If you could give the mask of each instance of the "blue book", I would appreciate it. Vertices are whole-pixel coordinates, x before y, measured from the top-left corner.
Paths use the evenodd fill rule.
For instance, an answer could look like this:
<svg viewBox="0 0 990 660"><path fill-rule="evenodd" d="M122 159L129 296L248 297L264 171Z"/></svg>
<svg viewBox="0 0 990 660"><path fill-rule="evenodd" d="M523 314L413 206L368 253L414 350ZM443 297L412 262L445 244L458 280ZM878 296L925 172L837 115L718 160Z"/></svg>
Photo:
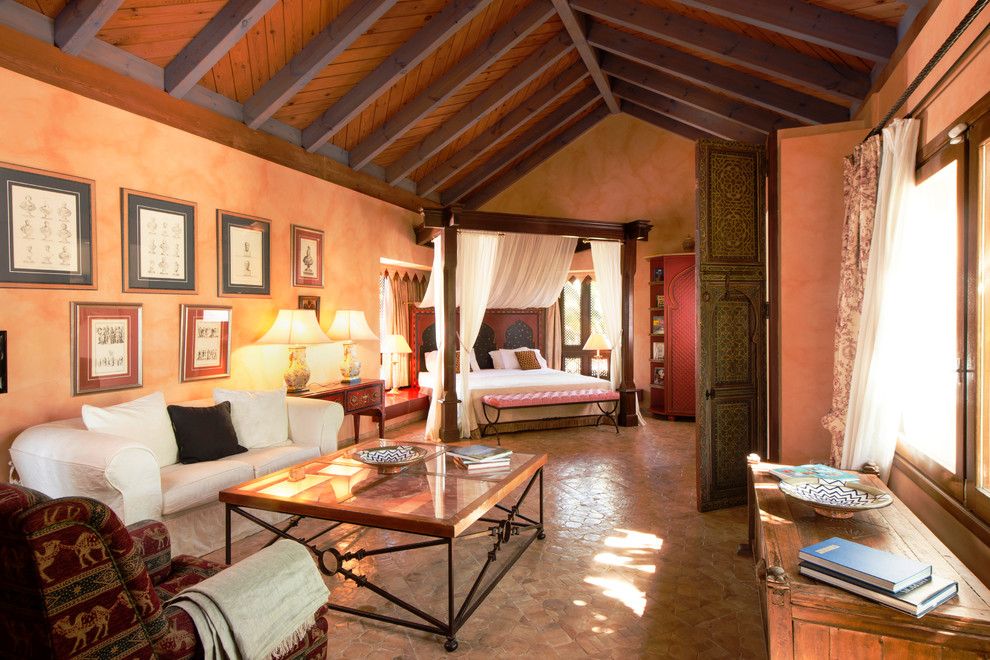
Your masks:
<svg viewBox="0 0 990 660"><path fill-rule="evenodd" d="M896 594L886 590L807 562L799 562L799 573L875 601L919 618L955 595L958 590L958 584L954 581L934 576L923 578L919 584L909 586Z"/></svg>
<svg viewBox="0 0 990 660"><path fill-rule="evenodd" d="M779 466L769 470L770 474L780 479L796 477L815 477L831 479L843 481L858 481L860 476L821 464L808 464L797 466Z"/></svg>
<svg viewBox="0 0 990 660"><path fill-rule="evenodd" d="M896 593L932 575L931 565L863 545L844 539L835 537L799 550L799 559L826 568L838 573Z"/></svg>

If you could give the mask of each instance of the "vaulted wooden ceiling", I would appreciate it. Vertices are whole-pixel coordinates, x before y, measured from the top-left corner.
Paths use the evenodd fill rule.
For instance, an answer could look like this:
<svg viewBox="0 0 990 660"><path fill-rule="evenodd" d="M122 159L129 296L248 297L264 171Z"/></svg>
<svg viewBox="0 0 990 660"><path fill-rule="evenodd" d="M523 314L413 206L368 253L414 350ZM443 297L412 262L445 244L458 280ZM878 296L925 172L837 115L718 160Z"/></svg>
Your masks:
<svg viewBox="0 0 990 660"><path fill-rule="evenodd" d="M280 159L316 174L302 151L334 161L320 175L409 208L457 203L475 209L611 113L624 112L690 140L708 136L762 143L773 128L845 121L871 90L871 75L883 68L926 0L350 0L24 0L0 0L0 65L30 72L42 69L65 71L56 60L68 55L99 66L108 79L127 78L138 83L91 91L95 97L141 112L140 91L147 90L146 115L158 117L187 103L237 122L236 131L260 131L301 156ZM272 142L254 142L242 136L227 143L264 152ZM66 86L80 91L79 73L64 72ZM172 122L195 131L195 112Z"/></svg>

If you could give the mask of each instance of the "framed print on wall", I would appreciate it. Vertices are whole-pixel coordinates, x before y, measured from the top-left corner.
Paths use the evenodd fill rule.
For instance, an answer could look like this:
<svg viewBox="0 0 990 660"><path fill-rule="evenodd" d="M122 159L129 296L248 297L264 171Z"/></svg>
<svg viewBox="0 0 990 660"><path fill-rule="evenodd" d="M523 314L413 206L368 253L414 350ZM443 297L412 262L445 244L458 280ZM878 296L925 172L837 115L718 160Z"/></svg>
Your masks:
<svg viewBox="0 0 990 660"><path fill-rule="evenodd" d="M270 296L270 222L264 219L218 210L218 269L218 295Z"/></svg>
<svg viewBox="0 0 990 660"><path fill-rule="evenodd" d="M312 309L316 316L317 320L319 320L320 312L320 304L321 298L318 296L298 296L298 309Z"/></svg>
<svg viewBox="0 0 990 660"><path fill-rule="evenodd" d="M7 331L0 331L0 394L7 393L8 389L7 370Z"/></svg>
<svg viewBox="0 0 990 660"><path fill-rule="evenodd" d="M72 396L112 390L142 387L142 305L118 303L85 303L71 302Z"/></svg>
<svg viewBox="0 0 990 660"><path fill-rule="evenodd" d="M292 286L323 287L323 232L319 230L308 229L297 225L291 225L291 246Z"/></svg>
<svg viewBox="0 0 990 660"><path fill-rule="evenodd" d="M2 209L0 213L0 286L13 287L94 289L96 285L94 254L95 240L93 181L0 162L0 176Z"/></svg>
<svg viewBox="0 0 990 660"><path fill-rule="evenodd" d="M180 308L180 382L204 379L229 377L230 373L230 345L232 308L227 307L188 305L182 304Z"/></svg>
<svg viewBox="0 0 990 660"><path fill-rule="evenodd" d="M121 188L123 290L127 292L148 291L177 292L196 292L195 271L195 232L196 204Z"/></svg>

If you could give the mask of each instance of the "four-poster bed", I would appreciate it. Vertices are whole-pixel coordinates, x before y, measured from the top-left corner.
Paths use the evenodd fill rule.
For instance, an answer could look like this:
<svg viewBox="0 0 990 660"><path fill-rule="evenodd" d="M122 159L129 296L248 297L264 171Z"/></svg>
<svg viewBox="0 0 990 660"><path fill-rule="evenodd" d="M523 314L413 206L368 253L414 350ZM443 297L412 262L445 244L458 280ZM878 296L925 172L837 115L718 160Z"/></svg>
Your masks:
<svg viewBox="0 0 990 660"><path fill-rule="evenodd" d="M436 318L438 331L436 339L440 366L436 375L439 419L437 437L440 441L450 442L459 440L457 403L459 403L455 368L458 334L456 318L457 296L458 231L483 232L501 232L558 236L617 242L622 247L615 265L616 293L621 288L617 306L621 305L621 315L615 314L622 327L615 330L622 347L621 361L616 370L620 377L615 388L620 396L618 423L626 427L639 424L638 393L633 376L633 278L636 267L636 240L645 240L652 225L642 220L619 223L461 210L457 208L423 210L424 224L416 230L418 243L427 244L438 236L440 249L435 261L434 276L441 282L435 300L444 313Z"/></svg>

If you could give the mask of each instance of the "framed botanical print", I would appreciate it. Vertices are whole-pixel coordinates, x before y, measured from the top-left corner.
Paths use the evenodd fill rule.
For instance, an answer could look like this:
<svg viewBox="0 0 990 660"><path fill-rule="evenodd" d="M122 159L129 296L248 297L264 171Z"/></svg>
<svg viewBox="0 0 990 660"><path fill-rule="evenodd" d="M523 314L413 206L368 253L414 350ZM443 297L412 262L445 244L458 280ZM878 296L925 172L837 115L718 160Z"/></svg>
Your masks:
<svg viewBox="0 0 990 660"><path fill-rule="evenodd" d="M323 232L319 230L308 229L295 225L291 225L291 246L292 286L323 287Z"/></svg>
<svg viewBox="0 0 990 660"><path fill-rule="evenodd" d="M72 396L112 390L142 387L142 304L106 303L85 303L71 302Z"/></svg>
<svg viewBox="0 0 990 660"><path fill-rule="evenodd" d="M7 367L7 331L0 331L0 394L6 393L8 390Z"/></svg>
<svg viewBox="0 0 990 660"><path fill-rule="evenodd" d="M218 281L219 295L270 296L270 222L264 219L218 210Z"/></svg>
<svg viewBox="0 0 990 660"><path fill-rule="evenodd" d="M96 289L95 259L95 237L93 181L0 162L0 203L0 286L15 287Z"/></svg>
<svg viewBox="0 0 990 660"><path fill-rule="evenodd" d="M226 377L230 375L230 346L232 309L227 307L188 305L180 305L180 382L204 379Z"/></svg>
<svg viewBox="0 0 990 660"><path fill-rule="evenodd" d="M121 188L123 288L125 292L148 291L177 292L195 292L195 236L196 204Z"/></svg>

